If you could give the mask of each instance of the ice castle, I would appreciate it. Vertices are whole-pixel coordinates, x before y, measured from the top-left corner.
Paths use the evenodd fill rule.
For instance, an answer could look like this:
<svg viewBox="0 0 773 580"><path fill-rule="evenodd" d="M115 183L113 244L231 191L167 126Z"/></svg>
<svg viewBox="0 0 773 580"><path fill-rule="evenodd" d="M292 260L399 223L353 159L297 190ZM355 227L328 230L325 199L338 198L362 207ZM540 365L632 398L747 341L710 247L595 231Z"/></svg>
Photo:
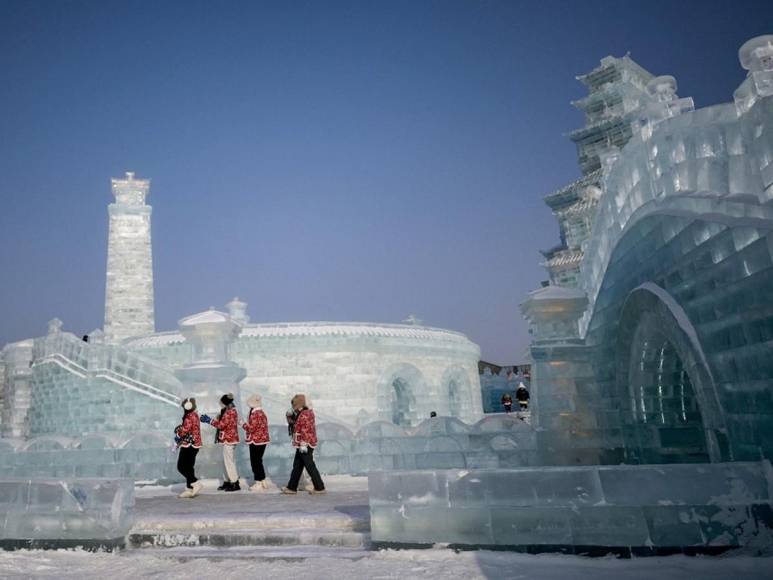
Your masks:
<svg viewBox="0 0 773 580"><path fill-rule="evenodd" d="M679 98L674 77L652 75L628 57L605 57L597 68L580 78L590 93L574 104L586 113L586 126L570 134L577 148L581 178L545 198L560 223L560 244L544 253L551 283L531 293L520 307L531 331L531 423L507 415L482 416L477 346L458 333L420 326L346 323L250 324L245 303L234 298L223 312L212 309L181 319L177 332L154 332L148 182L130 175L112 182L116 201L111 205L105 326L85 343L53 319L45 336L8 345L3 350L0 460L10 475L178 480L168 448L171 428L180 419L179 398L193 393L203 409L214 409L219 392L262 393L272 421L272 443L265 454L268 473L287 474L290 453L282 416L290 395L303 390L315 401L320 424L319 466L324 473L368 473L372 540L379 542L544 547L724 548L761 542L773 546L773 153L773 35L752 38L739 49L740 63L749 72L729 102L696 110L691 98ZM220 463L212 446L204 446L198 464L204 477L217 477Z"/></svg>
<svg viewBox="0 0 773 580"><path fill-rule="evenodd" d="M544 253L551 284L533 292L521 307L533 333L536 424L554 433L559 447L585 440L584 449L575 459L595 463L652 463L773 459L773 257L773 36L752 39L739 50L740 62L749 74L734 93L732 102L695 110L692 98L678 98L673 76L654 77L628 57L607 57L591 72L580 77L590 94L575 103L586 115L586 126L571 133L577 149L582 178L545 197L560 223L561 244Z"/></svg>
<svg viewBox="0 0 773 580"><path fill-rule="evenodd" d="M139 417L149 428L169 431L179 413L178 402L182 396L196 395L200 408L216 410L220 392L239 392L242 398L259 391L273 421L281 423L290 398L297 392L308 393L320 418L353 429L375 421L386 421L402 428L416 425L432 411L472 423L483 415L478 374L479 347L460 333L411 324L387 324L319 322L276 324L250 324L245 303L236 298L227 304L227 313L213 309L181 319L178 331L155 333L150 222L151 208L146 202L151 183L128 172L124 178L111 180L115 202L109 205L109 228L104 329L91 332L87 341L63 331L61 322L53 319L45 336L8 345L2 350L2 432L9 437L32 437L44 435L79 437L89 433L132 433Z"/></svg>

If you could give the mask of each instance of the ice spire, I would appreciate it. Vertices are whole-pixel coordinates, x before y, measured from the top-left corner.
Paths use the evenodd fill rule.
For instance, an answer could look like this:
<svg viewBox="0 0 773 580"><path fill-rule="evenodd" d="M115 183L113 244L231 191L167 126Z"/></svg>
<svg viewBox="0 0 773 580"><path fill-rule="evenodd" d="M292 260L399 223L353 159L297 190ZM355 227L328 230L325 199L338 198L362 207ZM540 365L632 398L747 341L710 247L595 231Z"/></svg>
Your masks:
<svg viewBox="0 0 773 580"><path fill-rule="evenodd" d="M149 190L150 180L135 179L133 172L126 172L125 178L111 180L115 202L109 205L109 232L107 265L104 332L107 341L116 342L129 337L154 332L154 301L150 221L152 208L144 202Z"/></svg>

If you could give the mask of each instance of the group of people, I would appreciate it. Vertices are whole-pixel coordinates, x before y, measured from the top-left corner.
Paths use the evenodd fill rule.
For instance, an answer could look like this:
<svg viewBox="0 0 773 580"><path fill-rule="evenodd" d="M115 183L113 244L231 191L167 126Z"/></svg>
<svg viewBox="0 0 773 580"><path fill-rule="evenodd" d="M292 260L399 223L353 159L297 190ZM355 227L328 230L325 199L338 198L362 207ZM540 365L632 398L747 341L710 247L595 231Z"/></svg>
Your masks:
<svg viewBox="0 0 773 580"><path fill-rule="evenodd" d="M220 414L215 418L205 414L198 416L195 398L187 398L182 401L183 414L182 423L175 428L175 441L179 451L177 469L186 478L186 488L178 497L191 498L199 494L204 487L195 474L196 457L202 445L201 423L205 423L216 429L215 442L222 447L224 470L223 482L218 491L232 492L241 490L235 456L235 447L240 441L238 428L239 420L233 394L227 393L220 398ZM313 485L309 494L325 494L325 486L313 459L313 453L318 444L314 412L308 407L305 395L297 394L291 401L291 408L287 413L288 431L296 451L290 478L286 486L281 488L283 494L296 495L303 470L307 471ZM255 393L246 401L249 409L248 418L241 426L245 433L245 440L249 447L250 462L255 484L249 487L249 491L260 492L269 489L262 457L270 440L267 416L263 410L261 397Z"/></svg>
<svg viewBox="0 0 773 580"><path fill-rule="evenodd" d="M519 404L520 410L523 412L528 410L530 395L528 390L522 381L515 392L515 397ZM509 413L512 411L513 401L513 396L509 393L503 393L501 400L505 413Z"/></svg>

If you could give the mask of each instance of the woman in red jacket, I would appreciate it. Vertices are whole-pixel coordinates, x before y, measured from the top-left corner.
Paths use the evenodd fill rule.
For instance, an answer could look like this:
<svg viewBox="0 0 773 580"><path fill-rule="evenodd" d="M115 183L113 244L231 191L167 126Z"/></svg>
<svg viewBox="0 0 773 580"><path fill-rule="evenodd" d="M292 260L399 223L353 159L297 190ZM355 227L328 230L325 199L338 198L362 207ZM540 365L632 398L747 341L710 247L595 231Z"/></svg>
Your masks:
<svg viewBox="0 0 773 580"><path fill-rule="evenodd" d="M239 443L238 426L238 414L235 407L233 394L229 393L222 396L220 400L221 410L218 418L214 419L202 414L201 421L208 423L217 429L215 442L223 446L224 472L224 483L217 489L228 492L240 490L239 478L235 460L235 446Z"/></svg>
<svg viewBox="0 0 773 580"><path fill-rule="evenodd" d="M270 440L267 417L261 406L262 400L259 395L255 394L248 398L247 403L250 409L247 421L242 426L246 433L246 441L249 445L251 467L254 475L255 483L250 487L250 491L263 491L269 488L262 459L267 446Z"/></svg>
<svg viewBox="0 0 773 580"><path fill-rule="evenodd" d="M184 410L182 422L175 430L175 440L179 449L177 469L186 479L186 489L178 496L182 498L192 498L200 492L203 486L195 476L195 463L198 452L202 445L200 429L200 420L196 408L195 398L187 398L182 401L181 405Z"/></svg>
<svg viewBox="0 0 773 580"><path fill-rule="evenodd" d="M314 487L309 493L313 495L325 493L325 486L313 459L314 448L318 445L315 422L315 416L313 411L307 407L305 395L299 394L293 398L291 403L294 410L298 412L294 426L292 443L296 450L291 476L287 486L282 488L282 492L286 494L296 494L301 474L305 468L311 479Z"/></svg>

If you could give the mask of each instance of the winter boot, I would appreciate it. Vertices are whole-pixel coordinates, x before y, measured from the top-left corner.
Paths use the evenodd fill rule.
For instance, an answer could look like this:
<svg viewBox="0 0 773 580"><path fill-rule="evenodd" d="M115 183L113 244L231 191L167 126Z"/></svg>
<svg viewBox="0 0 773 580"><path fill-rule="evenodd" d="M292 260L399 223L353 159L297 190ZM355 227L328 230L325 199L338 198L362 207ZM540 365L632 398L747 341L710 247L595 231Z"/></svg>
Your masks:
<svg viewBox="0 0 773 580"><path fill-rule="evenodd" d="M326 494L326 490L325 489L317 490L312 487L312 489L308 491L310 495L321 495Z"/></svg>
<svg viewBox="0 0 773 580"><path fill-rule="evenodd" d="M265 480L261 481L256 481L253 485L249 487L249 491L254 492L262 492L266 490L267 488L268 487L264 485Z"/></svg>
<svg viewBox="0 0 773 580"><path fill-rule="evenodd" d="M260 482L262 487L264 490L268 490L269 488L269 483L270 483L268 479L265 479Z"/></svg>
<svg viewBox="0 0 773 580"><path fill-rule="evenodd" d="M192 489L188 488L186 488L183 492L179 494L178 498L191 498L195 495Z"/></svg>
<svg viewBox="0 0 773 580"><path fill-rule="evenodd" d="M240 485L238 479L236 482L230 483L228 488L224 491L231 492L240 491Z"/></svg>
<svg viewBox="0 0 773 580"><path fill-rule="evenodd" d="M192 488L190 489L191 493L190 497L194 497L200 493L203 488L203 484L199 481L197 481L192 484Z"/></svg>
<svg viewBox="0 0 773 580"><path fill-rule="evenodd" d="M287 487L282 487L281 489L281 493L287 495L295 495L297 494L297 490L293 490Z"/></svg>
<svg viewBox="0 0 773 580"><path fill-rule="evenodd" d="M230 482L226 481L225 481L216 489L219 491L227 491L231 484Z"/></svg>

